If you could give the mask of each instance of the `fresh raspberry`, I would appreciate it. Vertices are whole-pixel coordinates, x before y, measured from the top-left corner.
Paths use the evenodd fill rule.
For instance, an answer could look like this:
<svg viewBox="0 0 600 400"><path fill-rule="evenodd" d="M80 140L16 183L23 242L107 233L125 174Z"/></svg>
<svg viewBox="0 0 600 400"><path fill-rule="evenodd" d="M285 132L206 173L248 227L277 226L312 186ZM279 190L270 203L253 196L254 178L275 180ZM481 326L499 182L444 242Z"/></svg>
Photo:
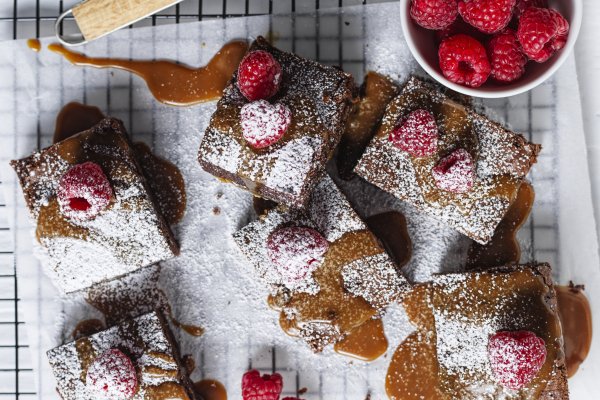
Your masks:
<svg viewBox="0 0 600 400"><path fill-rule="evenodd" d="M291 112L289 108L283 104L279 103L273 105L264 100L259 100L244 105L241 109L240 116L242 131L244 139L253 147L258 149L267 147L279 141L285 134L291 122Z"/></svg>
<svg viewBox="0 0 600 400"><path fill-rule="evenodd" d="M548 0L517 0L516 3L514 11L514 16L519 17L525 10L526 9L530 7L547 8L548 6Z"/></svg>
<svg viewBox="0 0 600 400"><path fill-rule="evenodd" d="M282 68L278 61L268 52L261 50L257 50L249 53L243 58L238 68L238 79L237 84L240 91L249 101L253 101L261 99L268 99L277 93L282 79Z"/></svg>
<svg viewBox="0 0 600 400"><path fill-rule="evenodd" d="M111 349L103 353L92 362L87 371L86 376L86 385L89 391L93 394L95 398L108 400L121 399L130 399L135 395L138 386L138 382L135 368L130 358L118 349Z"/></svg>
<svg viewBox="0 0 600 400"><path fill-rule="evenodd" d="M271 375L265 374L261 377L259 371L255 370L251 370L244 374L242 380L242 396L243 400L278 400L282 390L283 384L281 375L277 373Z"/></svg>
<svg viewBox="0 0 600 400"><path fill-rule="evenodd" d="M440 160L436 166L431 171L437 187L443 190L455 193L464 193L468 191L472 188L474 181L474 164L471 156L464 148L459 148Z"/></svg>
<svg viewBox="0 0 600 400"><path fill-rule="evenodd" d="M465 21L481 31L489 34L498 32L505 28L511 20L513 9L516 0L460 0L458 4L458 11Z"/></svg>
<svg viewBox="0 0 600 400"><path fill-rule="evenodd" d="M459 84L474 87L479 87L486 81L490 73L491 69L484 46L479 42L470 36L462 34L458 34L443 40L438 51L440 67L445 77L451 81Z"/></svg>
<svg viewBox="0 0 600 400"><path fill-rule="evenodd" d="M508 29L503 32L493 37L488 44L487 49L489 59L491 66L491 75L495 80L506 83L514 81L522 76L525 71L525 66L527 62L527 58L522 51L515 32L515 31Z"/></svg>
<svg viewBox="0 0 600 400"><path fill-rule="evenodd" d="M438 30L447 28L455 21L458 13L457 4L457 0L412 0L410 12L412 18L421 26L427 29Z"/></svg>
<svg viewBox="0 0 600 400"><path fill-rule="evenodd" d="M535 333L528 331L517 331L511 332L501 331L490 337L488 344L488 356L492 370L497 381L502 385L513 390L518 390L528 385L531 381L538 373L545 361L547 353L544 340L536 336Z"/></svg>
<svg viewBox="0 0 600 400"><path fill-rule="evenodd" d="M426 110L419 109L410 113L407 118L392 131L389 136L389 140L396 146L415 157L425 157L433 154L437 151L438 129L435 119L432 113Z"/></svg>
<svg viewBox="0 0 600 400"><path fill-rule="evenodd" d="M517 36L524 52L529 58L537 62L544 62L550 58L556 51L561 49L566 44L569 28L569 24L557 11L543 8L530 7L524 11L520 18L517 32Z"/></svg>
<svg viewBox="0 0 600 400"><path fill-rule="evenodd" d="M328 241L315 229L304 227L293 226L280 228L272 232L267 239L267 253L275 267L277 272L280 277L283 284L290 289L293 289L303 282L322 262L329 245Z"/></svg>
<svg viewBox="0 0 600 400"><path fill-rule="evenodd" d="M62 177L60 180L57 192L57 198L61 212L68 218L81 221L92 219L108 206L113 195L113 191L110 183L99 165L93 162L88 161L71 167Z"/></svg>

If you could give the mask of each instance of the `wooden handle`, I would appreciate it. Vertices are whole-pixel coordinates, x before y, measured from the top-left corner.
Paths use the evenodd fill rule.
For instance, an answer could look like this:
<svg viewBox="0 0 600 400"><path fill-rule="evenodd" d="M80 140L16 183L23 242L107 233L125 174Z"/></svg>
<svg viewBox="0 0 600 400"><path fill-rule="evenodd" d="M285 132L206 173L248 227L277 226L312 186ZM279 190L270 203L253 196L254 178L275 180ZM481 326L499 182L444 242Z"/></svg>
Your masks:
<svg viewBox="0 0 600 400"><path fill-rule="evenodd" d="M130 24L164 9L183 0L87 0L74 7L72 11L77 24L85 39L89 41L100 37Z"/></svg>

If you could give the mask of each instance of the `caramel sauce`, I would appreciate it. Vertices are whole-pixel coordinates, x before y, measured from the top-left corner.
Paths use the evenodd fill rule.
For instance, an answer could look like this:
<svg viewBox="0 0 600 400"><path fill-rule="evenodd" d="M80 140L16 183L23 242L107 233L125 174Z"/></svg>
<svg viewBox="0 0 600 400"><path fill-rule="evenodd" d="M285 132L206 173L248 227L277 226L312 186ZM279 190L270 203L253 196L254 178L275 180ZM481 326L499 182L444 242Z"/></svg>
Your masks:
<svg viewBox="0 0 600 400"><path fill-rule="evenodd" d="M85 337L90 336L106 329L105 324L101 320L97 319L87 319L79 322L74 329L71 334L72 338L75 340Z"/></svg>
<svg viewBox="0 0 600 400"><path fill-rule="evenodd" d="M178 376L178 370L170 370L164 369L158 366L152 365L146 365L142 367L142 373L149 378L154 379L161 378L176 379Z"/></svg>
<svg viewBox="0 0 600 400"><path fill-rule="evenodd" d="M360 99L353 112L349 118L339 145L337 164L339 174L344 179L350 179L353 175L353 170L369 142L372 138L380 121L383 116L387 105L399 92L398 86L389 78L375 72L369 71L365 77L361 88Z"/></svg>
<svg viewBox="0 0 600 400"><path fill-rule="evenodd" d="M395 263L399 266L405 265L410 259L412 252L411 240L407 229L406 218L400 212L391 211L366 218L366 223L369 228L382 243L387 252Z"/></svg>
<svg viewBox="0 0 600 400"><path fill-rule="evenodd" d="M145 389L145 393L144 399L151 400L162 400L166 399L175 400L191 400L186 390L183 386L178 383L172 382L165 382L155 386L150 386Z"/></svg>
<svg viewBox="0 0 600 400"><path fill-rule="evenodd" d="M253 207L255 211L255 213L259 216L266 214L267 212L268 211L276 207L277 203L271 200L265 199L261 197L255 196L254 195L253 202Z"/></svg>
<svg viewBox="0 0 600 400"><path fill-rule="evenodd" d="M378 254L382 251L377 241L370 232L364 231L347 233L329 246L322 265L312 273L321 290L316 294L302 293L294 293L288 298L283 299L281 293L270 300L270 304L285 304L285 308L294 309L294 319L289 319L286 314L282 311L280 320L282 329L290 335L295 337L303 324L329 324L343 334L348 333L375 316L376 310L365 300L361 297L355 297L345 289L341 272L344 265L361 258Z"/></svg>
<svg viewBox="0 0 600 400"><path fill-rule="evenodd" d="M82 382L86 382L87 371L89 367L96 357L96 353L92 344L88 338L81 338L75 342L75 346L78 357L80 362L80 366L81 370L80 379Z"/></svg>
<svg viewBox="0 0 600 400"><path fill-rule="evenodd" d="M53 143L57 143L78 133L89 129L101 121L105 116L101 110L98 107L86 105L76 102L71 102L64 106L58 114L56 119Z"/></svg>
<svg viewBox="0 0 600 400"><path fill-rule="evenodd" d="M381 319L371 319L351 331L341 340L334 345L334 350L338 353L343 355L353 357L365 361L373 361L385 353L388 347L388 342L384 332L384 328Z"/></svg>
<svg viewBox="0 0 600 400"><path fill-rule="evenodd" d="M67 218L63 216L56 198L52 198L47 205L40 208L37 220L36 231L36 239L40 242L45 238L67 237L78 238L84 240L88 237L89 232L87 228L82 227L72 224Z"/></svg>
<svg viewBox="0 0 600 400"><path fill-rule="evenodd" d="M438 367L435 343L435 335L430 336L417 330L407 337L398 347L393 356L387 372L385 386L388 397L395 400L435 400L444 398L440 392L438 382Z"/></svg>
<svg viewBox="0 0 600 400"><path fill-rule="evenodd" d="M136 158L146 177L149 186L160 212L170 225L180 222L185 212L186 206L186 195L184 178L179 169L171 162L154 154L146 144L139 142L133 144L133 148L136 153ZM56 121L53 143L62 141L76 134L91 128L101 121L105 116L98 107L85 105L77 102L71 102L64 106L58 114Z"/></svg>
<svg viewBox="0 0 600 400"><path fill-rule="evenodd" d="M194 389L196 394L200 396L201 399L206 400L227 400L227 393L226 389L223 384L216 380L210 379L206 379L194 383Z"/></svg>
<svg viewBox="0 0 600 400"><path fill-rule="evenodd" d="M114 68L124 70L135 74L142 78L155 98L162 103L178 106L187 106L218 99L242 58L248 50L248 44L244 41L233 41L224 45L209 62L205 67L193 68L171 61L161 60L147 61L89 57L83 54L70 50L59 44L52 44L48 46L49 50L58 53L74 65L87 66L98 68Z"/></svg>
<svg viewBox="0 0 600 400"><path fill-rule="evenodd" d="M148 184L160 211L170 225L176 224L181 221L184 215L187 203L184 178L181 172L174 164L167 160L154 154L146 144L138 141L134 146L137 160L148 179L147 180Z"/></svg>
<svg viewBox="0 0 600 400"><path fill-rule="evenodd" d="M531 211L535 197L535 193L531 184L523 182L519 188L516 199L509 208L506 214L497 227L491 241L484 245L472 241L468 252L466 267L468 269L499 266L514 262L519 262L521 255L521 251L520 246L516 238L517 233L520 228L527 219Z"/></svg>
<svg viewBox="0 0 600 400"><path fill-rule="evenodd" d="M184 324L175 319L171 314L170 316L171 320L175 326L181 329L187 333L192 336L198 337L202 336L205 332L205 330L203 327L186 324Z"/></svg>
<svg viewBox="0 0 600 400"><path fill-rule="evenodd" d="M555 286L558 302L558 309L563 331L564 339L565 357L568 377L572 377L577 371L580 365L586 358L590 349L592 338L592 317L590 304L581 287L576 286L572 284L568 286Z"/></svg>
<svg viewBox="0 0 600 400"><path fill-rule="evenodd" d="M32 51L36 52L40 52L42 47L41 44L40 40L31 38L33 39L27 39L27 45Z"/></svg>

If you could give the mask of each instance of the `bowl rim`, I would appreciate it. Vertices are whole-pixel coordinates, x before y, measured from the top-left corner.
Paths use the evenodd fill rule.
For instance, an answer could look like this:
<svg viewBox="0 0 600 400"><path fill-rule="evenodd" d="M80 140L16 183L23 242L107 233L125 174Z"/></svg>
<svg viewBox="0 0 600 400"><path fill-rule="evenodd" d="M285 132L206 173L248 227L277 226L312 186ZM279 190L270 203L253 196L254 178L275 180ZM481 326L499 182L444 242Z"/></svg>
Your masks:
<svg viewBox="0 0 600 400"><path fill-rule="evenodd" d="M571 0L573 7L572 19L569 22L570 27L569 36L565 45L549 68L537 78L521 86L515 87L508 89L491 91L481 87L475 88L464 86L451 82L435 69L430 67L421 55L412 36L408 28L408 24L414 23L410 17L409 6L410 0L400 0L400 22L404 38L413 56L421 67L433 78L438 82L447 87L457 92L474 97L487 98L502 98L521 94L530 90L540 85L552 76L563 64L571 53L573 49L581 28L583 9L583 0Z"/></svg>

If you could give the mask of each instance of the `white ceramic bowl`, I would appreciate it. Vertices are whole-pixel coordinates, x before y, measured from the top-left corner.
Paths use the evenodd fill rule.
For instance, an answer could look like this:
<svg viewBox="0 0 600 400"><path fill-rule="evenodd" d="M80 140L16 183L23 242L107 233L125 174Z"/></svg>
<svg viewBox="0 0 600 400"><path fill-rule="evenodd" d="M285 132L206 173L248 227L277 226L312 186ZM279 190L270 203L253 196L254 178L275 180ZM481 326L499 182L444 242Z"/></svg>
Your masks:
<svg viewBox="0 0 600 400"><path fill-rule="evenodd" d="M400 0L401 14L401 22L404 36L413 55L424 70L432 77L445 86L455 91L471 96L487 98L498 98L516 95L527 91L537 86L549 78L564 62L572 50L580 30L583 5L581 0L550 0L550 7L556 9L566 18L570 25L569 35L566 45L548 60L544 63L527 62L525 74L518 80L509 84L499 84L490 79L479 88L473 88L459 85L450 81L444 77L439 67L438 56L438 48L435 37L435 31L424 29L410 18L410 8L411 0Z"/></svg>

